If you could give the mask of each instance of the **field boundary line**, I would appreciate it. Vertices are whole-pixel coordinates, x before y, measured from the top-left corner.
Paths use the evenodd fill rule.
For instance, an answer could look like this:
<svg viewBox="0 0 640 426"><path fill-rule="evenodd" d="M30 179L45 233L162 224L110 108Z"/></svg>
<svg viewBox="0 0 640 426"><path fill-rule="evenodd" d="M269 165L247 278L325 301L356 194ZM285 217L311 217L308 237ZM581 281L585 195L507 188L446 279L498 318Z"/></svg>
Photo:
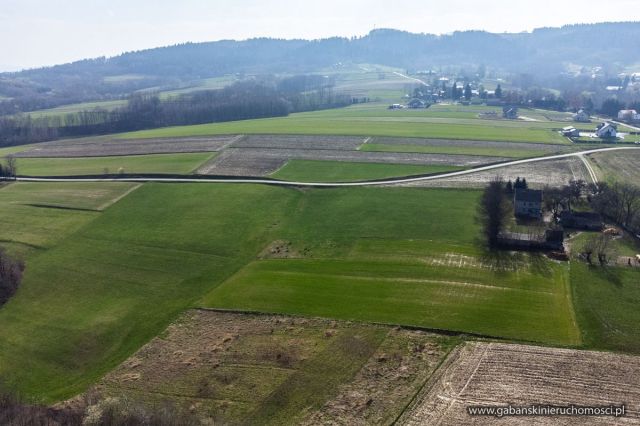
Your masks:
<svg viewBox="0 0 640 426"><path fill-rule="evenodd" d="M432 373L418 389L391 424L393 426L397 425L419 402L419 398L431 389L434 385L438 383L440 378L445 370L454 362L459 358L459 353L466 343L467 342L461 342L449 349L449 350L440 361L433 371Z"/></svg>
<svg viewBox="0 0 640 426"><path fill-rule="evenodd" d="M586 168L592 182L593 183L597 185L598 184L598 180L597 176L595 172L589 163L588 159L583 155L578 156Z"/></svg>
<svg viewBox="0 0 640 426"><path fill-rule="evenodd" d="M98 205L97 211L102 211L121 200L131 193L139 188L144 184L140 183L138 184L133 186L126 191L125 192L114 199L108 201L99 206Z"/></svg>
<svg viewBox="0 0 640 426"><path fill-rule="evenodd" d="M441 361L427 381L422 386L395 421L391 425L402 424L406 424L407 418L416 407L418 407L423 398L432 388L438 384L447 371L449 369L460 359L461 353L469 343L465 341L453 347Z"/></svg>

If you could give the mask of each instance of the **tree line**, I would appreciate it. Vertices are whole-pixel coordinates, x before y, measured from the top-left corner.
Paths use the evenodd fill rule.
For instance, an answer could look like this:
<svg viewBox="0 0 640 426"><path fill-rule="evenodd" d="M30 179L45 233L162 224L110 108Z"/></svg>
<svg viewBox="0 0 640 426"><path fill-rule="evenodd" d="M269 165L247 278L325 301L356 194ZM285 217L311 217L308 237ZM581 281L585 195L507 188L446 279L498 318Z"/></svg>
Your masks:
<svg viewBox="0 0 640 426"><path fill-rule="evenodd" d="M86 110L78 113L59 116L33 118L29 117L0 118L0 146L7 146L51 140L63 137L73 137L115 133L178 125L187 125L283 116L296 112L343 107L359 101L347 94L335 93L329 84L277 85L253 81L244 81L218 90L198 91L163 100L156 94L144 94L138 93L131 96L126 106L111 110L99 109Z"/></svg>

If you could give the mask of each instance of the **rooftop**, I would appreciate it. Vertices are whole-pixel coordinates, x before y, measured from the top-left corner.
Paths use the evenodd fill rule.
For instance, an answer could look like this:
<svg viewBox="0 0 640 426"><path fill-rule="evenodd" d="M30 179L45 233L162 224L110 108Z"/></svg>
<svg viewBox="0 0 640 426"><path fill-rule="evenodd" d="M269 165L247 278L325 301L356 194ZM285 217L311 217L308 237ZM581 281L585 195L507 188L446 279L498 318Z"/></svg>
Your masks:
<svg viewBox="0 0 640 426"><path fill-rule="evenodd" d="M535 202L542 203L543 194L541 190L537 190L523 189L519 188L515 190L515 200L525 202Z"/></svg>

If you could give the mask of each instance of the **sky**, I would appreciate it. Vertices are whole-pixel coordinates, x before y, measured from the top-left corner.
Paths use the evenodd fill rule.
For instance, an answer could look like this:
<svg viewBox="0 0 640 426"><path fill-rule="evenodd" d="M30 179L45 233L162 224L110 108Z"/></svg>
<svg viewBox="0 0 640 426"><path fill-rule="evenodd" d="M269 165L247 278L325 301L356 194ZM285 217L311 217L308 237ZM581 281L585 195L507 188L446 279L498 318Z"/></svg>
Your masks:
<svg viewBox="0 0 640 426"><path fill-rule="evenodd" d="M315 39L333 36L361 36L376 28L392 28L421 33L444 34L459 30L479 29L494 32L520 32L546 26L613 21L640 21L640 8L637 0L608 0L605 4L600 0L320 0L107 0L0 0L0 72L64 63L85 58L116 55L122 52L189 42L266 37Z"/></svg>

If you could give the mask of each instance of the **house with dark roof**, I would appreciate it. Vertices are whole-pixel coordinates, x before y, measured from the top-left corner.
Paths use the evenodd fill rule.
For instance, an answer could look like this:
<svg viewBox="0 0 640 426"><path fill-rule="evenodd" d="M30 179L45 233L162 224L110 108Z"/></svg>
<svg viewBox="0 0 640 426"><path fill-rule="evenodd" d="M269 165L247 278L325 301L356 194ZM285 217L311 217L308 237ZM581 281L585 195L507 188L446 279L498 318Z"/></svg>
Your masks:
<svg viewBox="0 0 640 426"><path fill-rule="evenodd" d="M415 99L411 99L408 103L407 106L412 109L417 109L426 108L428 104L424 101L420 99L414 98Z"/></svg>
<svg viewBox="0 0 640 426"><path fill-rule="evenodd" d="M604 227L602 216L600 214L593 212L576 212L565 210L560 213L559 220L562 227L595 231L601 231Z"/></svg>
<svg viewBox="0 0 640 426"><path fill-rule="evenodd" d="M504 107L503 108L503 117L507 119L517 119L518 117L518 108L516 107L510 107L506 106Z"/></svg>
<svg viewBox="0 0 640 426"><path fill-rule="evenodd" d="M542 212L543 192L540 190L535 190L516 188L514 195L514 207L515 215L519 217L538 219L542 218Z"/></svg>

